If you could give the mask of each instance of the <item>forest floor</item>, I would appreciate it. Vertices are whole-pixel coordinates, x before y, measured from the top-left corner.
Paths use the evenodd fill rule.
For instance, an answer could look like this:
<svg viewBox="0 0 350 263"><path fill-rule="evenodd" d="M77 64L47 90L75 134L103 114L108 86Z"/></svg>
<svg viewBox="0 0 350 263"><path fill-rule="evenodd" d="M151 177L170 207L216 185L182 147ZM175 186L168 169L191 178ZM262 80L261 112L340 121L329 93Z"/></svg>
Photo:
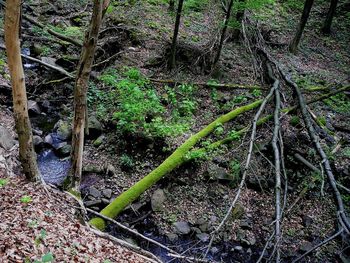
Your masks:
<svg viewBox="0 0 350 263"><path fill-rule="evenodd" d="M219 70L208 73L198 56L211 42L217 34L222 15L220 6L213 1L196 10L186 7L181 25L177 68L171 72L166 70L166 57L172 32L174 16L167 11L167 6L156 1L141 1L133 6L126 4L117 5L110 9L102 29L95 61L104 64L93 69L89 95L89 113L97 118L102 127L97 136L93 135L87 138L85 146L83 192L85 205L99 211L115 197L153 170L190 136L221 115L236 107L244 105L266 95L269 85L260 83L262 74L256 74L251 56L242 40L225 42ZM200 256L206 249L211 232L219 225L234 197L246 156L249 138L248 134L231 144L208 154L205 159L186 163L169 174L124 211L117 220L189 256ZM292 77L310 99L318 95L323 91L307 92L308 88L349 86L350 62L349 32L350 18L345 3L341 4L333 25L332 36L322 36L319 30L327 5L317 4L313 9L298 55L288 54L287 46L296 26L300 12L300 3L296 6L287 1L282 3L276 2L250 14L252 20L258 20L261 31L268 45L268 51ZM319 168L321 163L308 136L300 114L283 115L281 119L288 184L287 214L283 222L283 239L281 243L283 263L291 261L334 233L336 225L336 208L330 188L323 174L314 173L294 158L296 152ZM273 228L275 208L273 156L271 141L273 122L259 126L257 139L248 179L233 215L218 236L210 252L210 258L222 262L256 262ZM135 69L143 75L136 79L156 94L166 109L164 120L171 122L173 110L184 111L183 123L187 128L175 135L165 136L145 134L144 130L122 133L113 114L122 103L114 89L120 81L129 80L130 69ZM70 122L72 118L72 93L74 82L68 79L55 82L63 77L26 60L27 87L29 99L36 102L42 113L31 111L33 125L38 136L45 140L46 136L55 132L54 125L59 120ZM350 111L349 92L315 104L309 107L320 127L320 134L338 181L347 188L350 184ZM25 13L67 35L82 41L83 33L89 18L90 4L83 13L79 1L58 1L52 4L33 0L30 5L24 7ZM6 185L0 188L1 193L9 193L20 184L23 189L14 191L8 203L17 201L15 208L25 212L34 207L40 218L52 219L44 214L48 210L54 212L59 224L66 220L72 223L72 233L87 233L86 227L77 227L69 214L61 209L65 202L55 203L57 198L50 200L40 186L29 184L11 177ZM72 45L55 43L51 36L24 20L23 33L37 38L24 37L23 50L33 57L54 59L54 63L71 72L75 70L80 49ZM336 239L305 258L305 262L343 262L350 253L346 240ZM4 106L0 108L0 124L10 130L14 139L8 76L4 55L0 50L0 66L5 70L0 76L0 101ZM218 129L199 144L198 148L203 147L249 125L255 114L251 111ZM54 251L45 250L45 243L55 239L49 233L53 228L22 226L29 234L26 240L39 238L36 255ZM164 260L170 260L165 253L143 241L130 236L111 224L107 231L149 249ZM190 83L210 81L261 87L263 90L215 89ZM292 91L283 86L283 108L297 104ZM19 172L16 157L6 156L7 171ZM153 208L157 198L156 193L166 196L157 210ZM10 226L10 218L1 214L2 227ZM190 232L175 228L180 221L190 227ZM169 85L153 82L149 79L174 80ZM349 212L350 195L344 190L343 196ZM271 243L264 255L267 262L273 247ZM45 162L41 164L43 171L54 170ZM112 69L118 71L118 79L110 79ZM109 253L115 253L119 249L108 244ZM47 232L47 241L40 237L42 228ZM27 203L19 201L25 195L32 199ZM44 156L42 147L37 147L40 159ZM269 105L264 113L272 113L273 106ZM117 58L105 61L118 52ZM57 255L65 257L61 250ZM81 245L81 254L86 247ZM106 259L101 251L101 260ZM121 262L109 256L112 261ZM39 40L44 37L52 40ZM6 202L0 205L6 208Z"/></svg>

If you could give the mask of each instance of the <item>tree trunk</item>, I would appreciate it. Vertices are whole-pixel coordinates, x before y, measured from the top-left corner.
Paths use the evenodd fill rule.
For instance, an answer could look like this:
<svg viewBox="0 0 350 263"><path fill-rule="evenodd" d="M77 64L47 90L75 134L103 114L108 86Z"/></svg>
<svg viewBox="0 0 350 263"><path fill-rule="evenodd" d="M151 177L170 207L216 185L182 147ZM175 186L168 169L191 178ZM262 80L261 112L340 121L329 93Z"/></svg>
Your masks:
<svg viewBox="0 0 350 263"><path fill-rule="evenodd" d="M220 38L220 40L217 53L214 60L213 65L214 66L216 65L219 60L221 53L223 45L225 38L226 33L229 21L231 14L231 12L233 4L233 0L230 0L227 10L226 15L224 22L224 24Z"/></svg>
<svg viewBox="0 0 350 263"><path fill-rule="evenodd" d="M239 28L235 28L233 32L233 37L232 37L234 41L238 40L239 36L241 32L241 26L244 15L245 9L243 6L245 5L245 0L239 0L239 8L236 14L236 20L239 24L240 25Z"/></svg>
<svg viewBox="0 0 350 263"><path fill-rule="evenodd" d="M168 10L171 12L174 12L175 4L175 0L169 0L169 6Z"/></svg>
<svg viewBox="0 0 350 263"><path fill-rule="evenodd" d="M27 97L26 92L24 71L23 71L20 46L19 34L20 24L21 4L20 0L6 1L5 22L5 42L7 54L7 59L11 78L13 101L14 114L16 126L16 130L18 134L19 144L19 155L25 176L31 181L35 181L39 179L39 173L36 161L36 156L33 145L31 124L28 113Z"/></svg>
<svg viewBox="0 0 350 263"><path fill-rule="evenodd" d="M304 7L300 22L299 23L296 33L291 43L290 42L289 50L290 52L295 54L297 52L298 46L304 30L306 24L308 20L309 16L314 0L306 0L304 4Z"/></svg>
<svg viewBox="0 0 350 263"><path fill-rule="evenodd" d="M338 0L331 0L330 8L329 9L323 26L322 31L323 33L327 35L330 34L331 30L331 26L332 22L336 9L338 2Z"/></svg>
<svg viewBox="0 0 350 263"><path fill-rule="evenodd" d="M223 115L195 134L188 139L167 158L166 160L150 173L116 198L114 201L101 211L101 214L114 219L124 208L130 204L149 188L174 169L186 161L186 155L189 151L198 141L214 131L217 126L225 123L233 119L243 113L259 106L263 100L259 100L247 105L239 107L224 115ZM105 223L103 219L99 218L93 218L89 223L101 230L105 228Z"/></svg>
<svg viewBox="0 0 350 263"><path fill-rule="evenodd" d="M102 20L102 13L107 7L103 8L103 3L106 1L100 0L94 0L93 14L91 20L91 26L89 30L86 34L80 58L75 85L74 94L74 113L73 126L72 147L72 151L71 155L72 159L72 165L68 176L65 181L64 188L71 190L75 193L80 194L80 187L82 168L82 164L84 140L84 131L86 123L87 111L87 92L89 79L98 37L99 30Z"/></svg>
<svg viewBox="0 0 350 263"><path fill-rule="evenodd" d="M169 69L173 69L175 67L176 61L176 48L177 40L179 29L180 22L183 4L184 0L179 0L176 17L175 25L171 48L169 61L168 66Z"/></svg>

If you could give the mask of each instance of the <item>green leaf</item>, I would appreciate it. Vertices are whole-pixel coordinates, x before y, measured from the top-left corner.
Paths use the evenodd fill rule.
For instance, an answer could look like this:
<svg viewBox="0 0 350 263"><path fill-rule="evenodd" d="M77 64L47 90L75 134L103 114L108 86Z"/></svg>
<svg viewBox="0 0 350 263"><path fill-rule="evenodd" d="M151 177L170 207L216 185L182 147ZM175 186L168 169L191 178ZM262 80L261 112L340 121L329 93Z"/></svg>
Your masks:
<svg viewBox="0 0 350 263"><path fill-rule="evenodd" d="M50 252L48 252L48 253L42 256L42 261L43 263L48 262L52 262L54 259L53 254Z"/></svg>
<svg viewBox="0 0 350 263"><path fill-rule="evenodd" d="M25 196L21 197L20 201L23 203L28 203L32 201L32 198L29 196Z"/></svg>
<svg viewBox="0 0 350 263"><path fill-rule="evenodd" d="M8 184L9 180L10 179L0 179L0 187L3 187Z"/></svg>

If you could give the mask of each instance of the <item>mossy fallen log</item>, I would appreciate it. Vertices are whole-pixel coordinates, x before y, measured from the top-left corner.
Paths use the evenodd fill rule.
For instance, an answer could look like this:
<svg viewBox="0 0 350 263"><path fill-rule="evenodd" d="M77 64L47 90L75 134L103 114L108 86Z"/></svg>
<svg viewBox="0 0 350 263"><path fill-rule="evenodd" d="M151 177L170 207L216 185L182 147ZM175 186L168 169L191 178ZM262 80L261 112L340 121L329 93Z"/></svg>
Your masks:
<svg viewBox="0 0 350 263"><path fill-rule="evenodd" d="M115 218L127 206L139 197L144 192L158 181L164 176L184 162L185 156L188 152L198 141L214 131L216 127L231 120L245 112L255 108L261 104L263 100L261 99L250 104L237 108L226 114L221 116L197 133L193 135L188 139L167 158L166 160L150 173L116 198L115 200L100 212L101 214L111 218ZM105 227L105 221L101 218L94 217L96 218L91 219L89 223L102 231Z"/></svg>

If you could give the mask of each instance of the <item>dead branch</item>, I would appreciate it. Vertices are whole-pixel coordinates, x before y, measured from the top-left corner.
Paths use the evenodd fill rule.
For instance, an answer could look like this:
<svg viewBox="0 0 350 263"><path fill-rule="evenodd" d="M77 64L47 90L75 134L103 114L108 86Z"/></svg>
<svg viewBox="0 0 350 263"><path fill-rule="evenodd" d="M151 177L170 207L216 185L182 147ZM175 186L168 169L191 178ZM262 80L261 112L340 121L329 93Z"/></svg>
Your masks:
<svg viewBox="0 0 350 263"><path fill-rule="evenodd" d="M313 251L320 247L325 245L334 239L341 234L344 230L342 227L338 232L331 236L326 239L315 246L292 262L293 263L295 263L299 261L309 254Z"/></svg>
<svg viewBox="0 0 350 263"><path fill-rule="evenodd" d="M274 84L267 96L264 99L252 122L252 131L250 141L249 148L243 173L242 178L235 197L230 206L223 219L219 225L211 234L211 238L206 251L204 255L204 259L206 257L212 245L216 235L224 225L231 214L233 209L235 206L245 183L245 180L247 176L248 170L252 156L253 152L253 148L256 136L257 123L258 123L259 118L267 103L274 93L275 89L277 89L278 84L276 85Z"/></svg>

